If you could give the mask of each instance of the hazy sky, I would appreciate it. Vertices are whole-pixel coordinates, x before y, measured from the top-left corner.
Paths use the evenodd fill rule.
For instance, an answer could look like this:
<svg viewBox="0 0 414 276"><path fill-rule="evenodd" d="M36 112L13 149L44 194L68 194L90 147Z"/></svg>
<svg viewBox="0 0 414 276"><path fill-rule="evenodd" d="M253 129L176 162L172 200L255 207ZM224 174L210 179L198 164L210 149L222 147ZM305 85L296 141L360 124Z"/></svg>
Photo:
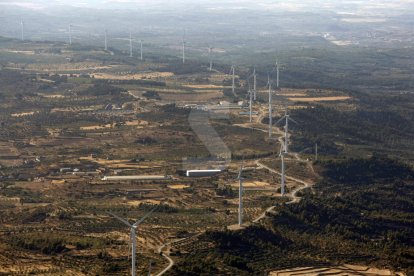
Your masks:
<svg viewBox="0 0 414 276"><path fill-rule="evenodd" d="M414 13L414 0L313 0L210 0L35 0L0 0L0 15L2 14L2 10L1 6L12 8L21 8L36 11L44 11L50 9L62 8L66 6L101 9L149 10L179 11L184 10L189 11L193 9L200 10L241 10L239 9L284 12L282 11L305 12L312 12L316 13L325 11L366 16L382 16Z"/></svg>

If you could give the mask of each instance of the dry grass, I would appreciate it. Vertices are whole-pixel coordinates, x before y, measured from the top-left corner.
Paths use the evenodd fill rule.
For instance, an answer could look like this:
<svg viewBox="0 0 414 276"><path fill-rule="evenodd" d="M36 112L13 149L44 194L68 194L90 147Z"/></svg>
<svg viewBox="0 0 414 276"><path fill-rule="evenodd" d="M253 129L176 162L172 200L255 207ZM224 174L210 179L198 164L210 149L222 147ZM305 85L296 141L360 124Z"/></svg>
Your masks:
<svg viewBox="0 0 414 276"><path fill-rule="evenodd" d="M116 75L105 73L97 73L90 75L92 76L96 79L101 79L122 80L134 80L149 79L166 78L174 76L174 73L170 72L149 72L147 73L128 74L122 75Z"/></svg>
<svg viewBox="0 0 414 276"><path fill-rule="evenodd" d="M162 100L166 101L187 102L204 102L220 98L224 95L223 94L222 92L218 90L198 90L200 91L195 91L192 93L187 93L178 91L174 93L168 92L158 92Z"/></svg>
<svg viewBox="0 0 414 276"><path fill-rule="evenodd" d="M243 183L243 187L246 188L257 188L268 187L270 183L258 181L246 181L244 182ZM229 184L232 187L239 187L239 183L237 182Z"/></svg>
<svg viewBox="0 0 414 276"><path fill-rule="evenodd" d="M111 69L111 66L103 66L95 62L77 62L79 63L56 64L19 64L15 63L10 65L6 68L12 69L16 69L30 71L54 72L69 71L85 71L92 70L107 69Z"/></svg>
<svg viewBox="0 0 414 276"><path fill-rule="evenodd" d="M197 89L220 89L224 88L224 86L218 85L208 84L200 85L196 85L190 84L192 85L182 85L185 87Z"/></svg>
<svg viewBox="0 0 414 276"><path fill-rule="evenodd" d="M115 127L115 124L113 123L111 124L102 125L98 125L88 126L80 127L80 130L98 130L102 129L111 128Z"/></svg>
<svg viewBox="0 0 414 276"><path fill-rule="evenodd" d="M17 50L5 49L1 51L3 52L14 53L18 54L29 55L34 55L35 53L35 51L29 50Z"/></svg>
<svg viewBox="0 0 414 276"><path fill-rule="evenodd" d="M141 204L151 204L156 205L160 204L161 201L160 200L156 200L147 199L143 200L128 200L126 204L132 206L139 206Z"/></svg>
<svg viewBox="0 0 414 276"><path fill-rule="evenodd" d="M186 188L187 188L191 187L189 185L179 184L174 184L172 185L168 185L168 188L172 189L176 189L178 190Z"/></svg>
<svg viewBox="0 0 414 276"><path fill-rule="evenodd" d="M53 113L56 112L80 112L95 111L104 107L100 105L99 106L81 107L74 107L56 108L52 108L51 112Z"/></svg>
<svg viewBox="0 0 414 276"><path fill-rule="evenodd" d="M130 162L130 160L110 160L98 158L93 158L90 156L86 157L80 157L79 160L85 160L92 161L100 165L110 167L108 168L117 169L148 169L155 168L157 169L162 167L163 166L157 165L152 165L154 164L149 165L135 164Z"/></svg>
<svg viewBox="0 0 414 276"><path fill-rule="evenodd" d="M116 126L115 122L110 124L100 125L85 126L81 127L80 126L80 130L98 130L110 128L115 128ZM139 120L131 120L133 121L128 121L123 123L124 125L129 126L136 126L139 128L143 128L143 126L147 126L148 124L148 122L147 121Z"/></svg>
<svg viewBox="0 0 414 276"><path fill-rule="evenodd" d="M35 112L33 111L29 112L15 113L13 113L10 115L13 117L17 117L30 116L35 114Z"/></svg>
<svg viewBox="0 0 414 276"><path fill-rule="evenodd" d="M316 102L335 101L342 101L347 100L352 98L348 96L333 96L331 97L307 97L293 98L289 98L287 99L291 101L302 102Z"/></svg>
<svg viewBox="0 0 414 276"><path fill-rule="evenodd" d="M38 93L39 96L46 98L50 98L54 99L55 98L63 98L67 97L65 95L57 94L47 95L49 94Z"/></svg>
<svg viewBox="0 0 414 276"><path fill-rule="evenodd" d="M146 121L140 120L132 120L134 121L129 121L125 122L125 125L130 126L141 126L150 124Z"/></svg>

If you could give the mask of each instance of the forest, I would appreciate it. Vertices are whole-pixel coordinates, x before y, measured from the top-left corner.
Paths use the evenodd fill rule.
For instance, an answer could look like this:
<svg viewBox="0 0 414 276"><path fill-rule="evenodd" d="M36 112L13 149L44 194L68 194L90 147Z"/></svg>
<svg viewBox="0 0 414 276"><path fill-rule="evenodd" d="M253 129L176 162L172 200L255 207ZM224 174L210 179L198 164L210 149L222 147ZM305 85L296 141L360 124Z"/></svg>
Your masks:
<svg viewBox="0 0 414 276"><path fill-rule="evenodd" d="M279 268L343 264L348 262L379 267L391 267L397 270L407 271L409 275L414 275L413 227L414 221L414 205L412 201L414 194L414 171L408 165L383 157L373 157L369 159L347 160L322 162L317 165L324 177L312 190L305 193L303 199L297 204L276 206L276 214L269 214L271 218L259 225L253 225L242 231L207 232L193 248L173 269L173 275L205 275L220 274L243 275L260 275L255 271L271 271ZM389 178L390 173L395 177Z"/></svg>

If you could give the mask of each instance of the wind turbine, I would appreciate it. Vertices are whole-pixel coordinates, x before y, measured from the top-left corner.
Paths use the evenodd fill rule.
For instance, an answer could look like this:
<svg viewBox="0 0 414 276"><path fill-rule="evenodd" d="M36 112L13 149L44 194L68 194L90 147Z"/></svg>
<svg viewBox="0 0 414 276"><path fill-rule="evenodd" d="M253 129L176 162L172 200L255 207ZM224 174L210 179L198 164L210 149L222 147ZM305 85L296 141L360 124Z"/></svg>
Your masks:
<svg viewBox="0 0 414 276"><path fill-rule="evenodd" d="M134 56L133 55L132 39L132 35L130 31L129 36L129 43L130 53L130 57Z"/></svg>
<svg viewBox="0 0 414 276"><path fill-rule="evenodd" d="M235 67L233 64L231 68L232 78L232 92L234 96L235 94Z"/></svg>
<svg viewBox="0 0 414 276"><path fill-rule="evenodd" d="M186 52L185 54L186 48L186 39L185 41L186 35L186 30L184 27L183 31L182 42L182 63L185 64L186 56Z"/></svg>
<svg viewBox="0 0 414 276"><path fill-rule="evenodd" d="M279 88L279 73L280 69L279 71L279 65L277 60L276 63L276 86L278 90Z"/></svg>
<svg viewBox="0 0 414 276"><path fill-rule="evenodd" d="M249 87L249 114L250 124L252 121L252 104L253 96L253 92Z"/></svg>
<svg viewBox="0 0 414 276"><path fill-rule="evenodd" d="M107 29L105 29L105 33L104 42L105 51L109 50L108 49L107 38Z"/></svg>
<svg viewBox="0 0 414 276"><path fill-rule="evenodd" d="M141 38L140 43L140 60L143 60L143 41Z"/></svg>
<svg viewBox="0 0 414 276"><path fill-rule="evenodd" d="M315 143L315 161L319 160L318 159L318 145L319 144Z"/></svg>
<svg viewBox="0 0 414 276"><path fill-rule="evenodd" d="M243 161L238 174L237 180L239 180L239 202L238 219L238 225L241 226L243 222L243 198L242 200L243 194L243 182L244 178L242 177L243 165Z"/></svg>
<svg viewBox="0 0 414 276"><path fill-rule="evenodd" d="M268 75L268 84L267 82L268 88L268 93L269 95L268 100L269 104L268 108L269 114L269 138L273 137L272 136L272 128L273 124L272 119L272 86L270 78L270 72Z"/></svg>
<svg viewBox="0 0 414 276"><path fill-rule="evenodd" d="M183 36L182 45L182 63L185 64L185 58L186 58L185 54L186 46L186 42Z"/></svg>
<svg viewBox="0 0 414 276"><path fill-rule="evenodd" d="M72 45L72 26L73 25L69 24L69 44Z"/></svg>
<svg viewBox="0 0 414 276"><path fill-rule="evenodd" d="M280 152L279 151L279 156L281 159L281 195L284 196L285 192L285 168L284 157L287 152L286 153L286 149L284 149L284 145L285 144L281 143Z"/></svg>
<svg viewBox="0 0 414 276"><path fill-rule="evenodd" d="M209 47L209 65L210 63L209 67L209 71L212 71L213 64L212 51L213 49L210 45Z"/></svg>
<svg viewBox="0 0 414 276"><path fill-rule="evenodd" d="M254 97L254 101L256 101L257 87L257 79L256 68L254 68L253 75L253 85Z"/></svg>
<svg viewBox="0 0 414 276"><path fill-rule="evenodd" d="M21 40L24 41L24 23L22 19L21 22Z"/></svg>
<svg viewBox="0 0 414 276"><path fill-rule="evenodd" d="M133 224L131 224L126 220L110 212L108 213L112 216L129 227L130 227L130 235L131 249L132 261L131 274L132 276L136 276L136 230L141 223L153 212L154 212L158 205L157 205L147 213L139 220L137 221Z"/></svg>
<svg viewBox="0 0 414 276"><path fill-rule="evenodd" d="M284 129L285 130L284 137L284 152L287 153L288 153L288 138L289 140L288 133L289 121L291 121L297 124L299 124L294 120L293 120L287 112L287 107L285 110L285 115L276 122L276 124L280 123L283 120L285 120L285 124Z"/></svg>

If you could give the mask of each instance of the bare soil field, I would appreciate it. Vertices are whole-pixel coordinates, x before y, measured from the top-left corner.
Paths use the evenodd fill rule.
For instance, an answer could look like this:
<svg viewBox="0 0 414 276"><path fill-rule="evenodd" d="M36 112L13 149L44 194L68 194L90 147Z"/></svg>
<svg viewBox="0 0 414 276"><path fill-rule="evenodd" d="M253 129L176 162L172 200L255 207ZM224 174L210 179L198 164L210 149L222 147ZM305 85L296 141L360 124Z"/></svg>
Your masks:
<svg viewBox="0 0 414 276"><path fill-rule="evenodd" d="M262 188L269 187L270 185L269 183L260 181L246 181L244 182L243 183L243 187L246 188ZM233 187L237 188L239 187L239 183L237 182L233 183L231 183L230 186Z"/></svg>
<svg viewBox="0 0 414 276"><path fill-rule="evenodd" d="M189 188L190 187L189 185L181 184L174 184L172 185L168 185L167 187L171 189L175 189L180 190L185 188Z"/></svg>
<svg viewBox="0 0 414 276"><path fill-rule="evenodd" d="M110 123L112 124L98 125L86 126L82 126L81 125L80 130L98 130L111 128L115 128L117 125L117 123ZM135 126L139 128L143 128L143 126L147 126L148 124L148 122L147 121L137 120L131 120L133 121L128 121L121 123L120 124L120 125L131 126Z"/></svg>
<svg viewBox="0 0 414 276"><path fill-rule="evenodd" d="M33 138L30 140L30 144L38 146L58 146L83 145L90 145L94 143L94 140L90 138L76 137L61 137L57 138Z"/></svg>
<svg viewBox="0 0 414 276"><path fill-rule="evenodd" d="M14 166L21 165L23 162L20 157L20 153L18 149L12 145L14 144L10 142L0 142L0 165L9 166Z"/></svg>
<svg viewBox="0 0 414 276"><path fill-rule="evenodd" d="M287 99L291 101L302 102L318 102L335 101L342 101L347 100L352 98L348 96L333 96L331 97L301 97L289 98Z"/></svg>
<svg viewBox="0 0 414 276"><path fill-rule="evenodd" d="M198 85L193 84L190 84L186 85L182 85L185 87L196 89L221 89L225 87L223 86L210 84Z"/></svg>
<svg viewBox="0 0 414 276"><path fill-rule="evenodd" d="M121 168L126 169L153 169L157 169L163 167L160 165L150 164L144 165L141 163L137 163L135 164L130 162L132 161L128 160L110 160L99 158L93 158L89 156L87 157L80 157L79 160L85 160L92 161L100 165L110 167L108 168L119 169Z"/></svg>
<svg viewBox="0 0 414 276"><path fill-rule="evenodd" d="M64 98L67 96L60 94L51 94L37 93L40 96L45 98L58 99Z"/></svg>
<svg viewBox="0 0 414 276"><path fill-rule="evenodd" d="M19 117L30 116L35 114L35 111L31 111L29 112L13 113L10 115L13 117Z"/></svg>
<svg viewBox="0 0 414 276"><path fill-rule="evenodd" d="M199 90L191 93L181 91L169 92L159 92L159 94L162 100L166 101L187 102L205 102L214 99L222 98L223 94L220 90Z"/></svg>
<svg viewBox="0 0 414 276"><path fill-rule="evenodd" d="M166 78L174 76L174 73L170 72L148 72L146 73L127 74L123 75L117 75L106 73L95 73L90 75L97 79L101 79L120 80L134 80L149 79L153 79Z"/></svg>
<svg viewBox="0 0 414 276"><path fill-rule="evenodd" d="M75 71L85 71L92 70L109 69L113 67L109 66L103 66L98 63L94 62L77 62L79 63L53 64L10 64L5 68L12 69L16 69L30 71L54 72Z"/></svg>
<svg viewBox="0 0 414 276"><path fill-rule="evenodd" d="M4 49L0 51L2 52L13 53L17 54L30 55L34 55L35 53L35 51L31 50L16 50L8 49Z"/></svg>

